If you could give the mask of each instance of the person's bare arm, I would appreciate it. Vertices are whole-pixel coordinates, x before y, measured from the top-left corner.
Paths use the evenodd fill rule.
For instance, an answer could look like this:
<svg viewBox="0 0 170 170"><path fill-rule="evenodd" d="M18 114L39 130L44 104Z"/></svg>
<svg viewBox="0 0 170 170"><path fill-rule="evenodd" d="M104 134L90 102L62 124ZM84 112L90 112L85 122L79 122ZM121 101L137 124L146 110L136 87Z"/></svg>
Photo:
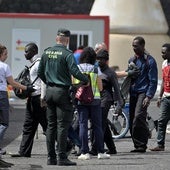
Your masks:
<svg viewBox="0 0 170 170"><path fill-rule="evenodd" d="M162 80L161 87L160 88L160 92L159 96L157 100L157 107L160 107L161 101L164 91L164 87L163 83L164 85L164 80Z"/></svg>
<svg viewBox="0 0 170 170"><path fill-rule="evenodd" d="M118 78L120 78L130 76L136 76L140 74L140 69L136 68L132 68L134 69L128 69L127 71L123 70L125 71L117 71L116 73Z"/></svg>
<svg viewBox="0 0 170 170"><path fill-rule="evenodd" d="M12 86L16 88L22 89L23 90L27 90L27 86L25 86L15 81L12 76L8 77L7 78L7 82Z"/></svg>
<svg viewBox="0 0 170 170"><path fill-rule="evenodd" d="M128 72L124 71L116 71L116 74L118 78L120 78L128 76Z"/></svg>

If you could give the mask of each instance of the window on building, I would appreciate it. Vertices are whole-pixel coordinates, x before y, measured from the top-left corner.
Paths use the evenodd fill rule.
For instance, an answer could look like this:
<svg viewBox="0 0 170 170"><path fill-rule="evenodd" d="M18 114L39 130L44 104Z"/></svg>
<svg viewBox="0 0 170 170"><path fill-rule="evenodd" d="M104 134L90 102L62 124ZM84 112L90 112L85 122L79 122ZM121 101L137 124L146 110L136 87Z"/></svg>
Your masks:
<svg viewBox="0 0 170 170"><path fill-rule="evenodd" d="M78 47L82 45L82 46L86 47L87 46L92 46L92 32L90 31L71 31L71 35L70 39L69 48L70 49L74 52Z"/></svg>

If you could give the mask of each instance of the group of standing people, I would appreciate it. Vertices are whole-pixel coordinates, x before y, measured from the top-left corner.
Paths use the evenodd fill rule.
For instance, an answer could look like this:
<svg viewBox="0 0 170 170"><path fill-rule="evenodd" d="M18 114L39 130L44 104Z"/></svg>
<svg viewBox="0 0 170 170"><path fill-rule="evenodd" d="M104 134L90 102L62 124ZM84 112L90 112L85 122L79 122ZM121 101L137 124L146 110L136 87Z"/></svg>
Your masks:
<svg viewBox="0 0 170 170"><path fill-rule="evenodd" d="M147 109L156 91L158 78L158 71L156 61L145 49L145 41L143 37L138 36L133 39L132 46L135 54L129 59L128 63L134 63L136 67L132 69L128 69L124 71L115 72L108 66L109 56L105 43L97 44L95 48L89 47L81 48L81 54L75 59L72 51L67 49L70 39L71 34L69 30L65 29L59 29L57 33L55 45L44 50L42 57L38 57L38 46L34 43L30 43L25 46L25 58L31 62L30 75L32 82L38 75L38 78L33 85L27 87L18 83L13 80L9 66L3 62L7 59L7 48L1 45L0 46L0 136L1 140L8 125L9 120L9 103L6 88L8 83L17 88L29 91L31 94L27 99L25 120L24 123L21 144L17 153L11 153L11 157L31 157L31 153L35 134L39 123L41 124L43 131L46 136L47 152L47 165L72 166L77 164L68 159L67 148L67 141L69 129L72 123L74 110L72 101L70 97L70 86L75 82L80 82L85 86L91 85L94 97L93 103L85 104L78 101L76 107L78 111L79 127L80 151L78 159L85 160L90 159L90 154L97 155L98 159L106 159L110 158L110 154L116 154L117 152L107 121L108 111L115 100L117 103L116 111L119 113L124 106L124 101L120 89L117 78L129 76L131 79L129 90L130 97L129 102L130 124L130 132L134 146L134 149L130 152L146 152L149 135L148 125L146 121L147 113ZM158 106L161 104L162 115L158 122L158 146L152 149L152 151L164 151L165 135L166 126L170 118L168 114L169 109L170 87L169 72L170 48L170 44L165 44L162 48L162 56L165 60L162 67L163 75L163 82L159 99ZM91 150L88 145L88 122L89 118L92 124L93 134ZM13 165L0 159L0 165L8 167ZM104 142L108 149L105 153ZM57 143L57 153L56 150L56 141Z"/></svg>

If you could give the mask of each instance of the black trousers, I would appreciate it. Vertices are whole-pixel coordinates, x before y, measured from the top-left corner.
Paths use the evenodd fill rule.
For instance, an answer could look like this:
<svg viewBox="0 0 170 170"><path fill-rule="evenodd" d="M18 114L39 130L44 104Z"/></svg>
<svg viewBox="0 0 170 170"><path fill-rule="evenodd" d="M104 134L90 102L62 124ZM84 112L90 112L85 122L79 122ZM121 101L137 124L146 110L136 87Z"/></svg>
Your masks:
<svg viewBox="0 0 170 170"><path fill-rule="evenodd" d="M143 107L143 101L146 96L145 93L139 93L141 94L136 94L136 96L130 96L130 106L129 110L130 114L130 131L131 135L134 145L135 148L142 147L145 149L147 148L147 145L149 136L149 132L148 125L146 120L147 116L147 107Z"/></svg>
<svg viewBox="0 0 170 170"><path fill-rule="evenodd" d="M22 141L21 142L19 152L21 155L30 156L31 156L31 153L33 145L34 137L39 124L40 123L42 127L43 131L46 131L47 127L46 110L46 108L42 108L40 105L40 95L36 96L35 96L28 98L26 106L26 110L25 119L23 127Z"/></svg>
<svg viewBox="0 0 170 170"><path fill-rule="evenodd" d="M110 129L109 126L107 119L109 110L111 106L112 102L110 102L108 101L105 105L105 107L102 107L102 115L103 125L104 141L109 151L112 151L116 150L116 147L112 138L112 134Z"/></svg>
<svg viewBox="0 0 170 170"><path fill-rule="evenodd" d="M104 142L106 145L109 151L115 151L116 147L112 138L112 134L110 129L108 123L107 119L109 110L113 102L109 102L109 100L106 104L105 102L105 107L102 107L102 126L104 137ZM96 152L96 143L93 132L92 130L92 149L90 149Z"/></svg>

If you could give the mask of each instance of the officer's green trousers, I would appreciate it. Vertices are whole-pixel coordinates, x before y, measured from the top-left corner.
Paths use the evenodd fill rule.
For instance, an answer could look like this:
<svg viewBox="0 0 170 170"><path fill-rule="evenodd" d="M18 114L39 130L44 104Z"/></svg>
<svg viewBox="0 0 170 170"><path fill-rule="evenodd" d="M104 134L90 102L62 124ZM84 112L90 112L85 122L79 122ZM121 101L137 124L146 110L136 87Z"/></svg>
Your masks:
<svg viewBox="0 0 170 170"><path fill-rule="evenodd" d="M52 159L56 159L55 144L56 138L57 140L58 159L63 159L67 158L66 153L67 138L68 134L68 130L71 124L73 117L73 109L72 104L70 101L69 93L68 92L68 88L62 87L57 87L53 86L53 87L48 86L47 89L46 93L47 109L47 119L48 123L46 136L47 150L48 154L48 158Z"/></svg>

